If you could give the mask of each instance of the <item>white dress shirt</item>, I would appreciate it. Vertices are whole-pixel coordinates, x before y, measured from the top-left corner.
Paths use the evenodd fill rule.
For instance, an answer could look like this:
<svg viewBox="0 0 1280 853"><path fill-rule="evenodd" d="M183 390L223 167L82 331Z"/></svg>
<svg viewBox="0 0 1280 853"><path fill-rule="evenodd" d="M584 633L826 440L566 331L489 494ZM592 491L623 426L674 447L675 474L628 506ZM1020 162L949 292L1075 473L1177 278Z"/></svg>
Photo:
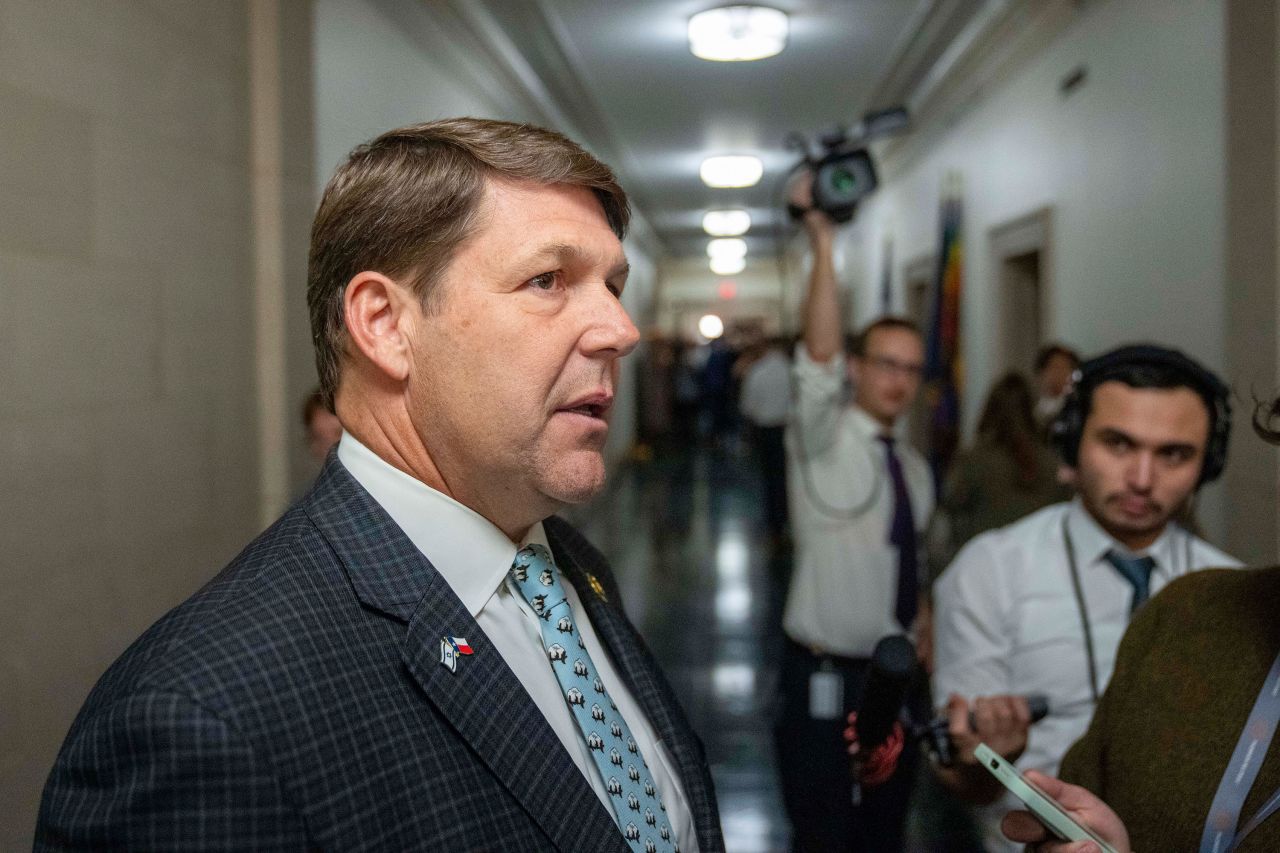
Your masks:
<svg viewBox="0 0 1280 853"><path fill-rule="evenodd" d="M338 460L394 521L448 583L524 687L609 813L615 815L605 784L568 707L543 646L538 619L508 575L518 548L499 528L469 508L388 464L345 431L338 446ZM561 579L579 633L603 682L635 738L667 811L668 819L682 850L698 850L691 812L673 760L619 674L603 644L599 640L575 589L562 573ZM533 543L549 545L541 522L531 528L521 546Z"/></svg>
<svg viewBox="0 0 1280 853"><path fill-rule="evenodd" d="M941 704L952 692L968 699L992 695L1046 695L1051 715L1031 727L1028 745L1016 766L1054 774L1067 750L1087 729L1094 707L1082 619L1074 588L1063 527L1070 537L1090 628L1100 694L1111 677L1118 647L1129 620L1134 588L1104 556L1110 549L1125 550L1102 529L1077 500L1044 508L1009 526L977 536L962 549L934 586L935 670L933 676L934 699ZM1153 595L1178 576L1206 567L1238 567L1241 563L1172 523L1144 553L1155 560L1150 586ZM999 819L1017 803L1010 795L998 803L978 810L988 850L1020 850L999 833Z"/></svg>
<svg viewBox="0 0 1280 853"><path fill-rule="evenodd" d="M840 354L824 364L813 362L803 344L797 347L794 368L796 393L794 415L787 431L789 500L795 546L795 566L784 614L784 630L791 639L808 646L848 657L870 657L879 638L910 628L899 624L894 614L898 587L898 549L888 541L894 505L894 489L887 467L885 446L877 438L885 429L865 412L844 402L845 358ZM934 507L932 476L921 455L901 440L894 444L905 476L919 542Z"/></svg>

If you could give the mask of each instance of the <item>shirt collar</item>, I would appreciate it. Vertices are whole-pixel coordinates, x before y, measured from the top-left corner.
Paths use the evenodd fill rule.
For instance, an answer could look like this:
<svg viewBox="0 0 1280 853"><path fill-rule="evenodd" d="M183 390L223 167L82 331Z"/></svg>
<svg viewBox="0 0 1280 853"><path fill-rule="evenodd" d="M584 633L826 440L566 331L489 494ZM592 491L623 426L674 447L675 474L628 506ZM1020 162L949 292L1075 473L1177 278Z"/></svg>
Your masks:
<svg viewBox="0 0 1280 853"><path fill-rule="evenodd" d="M338 458L356 480L386 512L447 582L474 619L504 583L518 548L499 528L471 509L389 464L345 430L338 445ZM532 526L521 545L534 544L548 545L543 525L539 522Z"/></svg>
<svg viewBox="0 0 1280 853"><path fill-rule="evenodd" d="M1087 566L1102 560L1107 552L1113 549L1126 554L1131 552L1106 532L1083 506L1081 499L1077 496L1072 501L1068 510L1068 526L1074 548ZM1168 523L1153 544L1137 555L1149 555L1155 558L1157 566L1169 566L1173 523Z"/></svg>

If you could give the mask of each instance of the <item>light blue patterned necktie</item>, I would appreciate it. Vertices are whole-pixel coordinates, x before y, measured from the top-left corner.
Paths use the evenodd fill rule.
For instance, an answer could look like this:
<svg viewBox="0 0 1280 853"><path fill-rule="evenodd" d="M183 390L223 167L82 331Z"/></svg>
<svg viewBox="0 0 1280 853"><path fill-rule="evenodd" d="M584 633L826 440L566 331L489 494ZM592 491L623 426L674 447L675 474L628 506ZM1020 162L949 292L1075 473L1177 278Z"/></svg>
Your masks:
<svg viewBox="0 0 1280 853"><path fill-rule="evenodd" d="M647 765L630 730L608 694L575 625L574 616L559 579L551 553L544 546L533 544L518 551L511 570L514 583L539 619L540 634L552 668L577 726L602 777L619 827L630 848L637 853L679 853L679 849Z"/></svg>

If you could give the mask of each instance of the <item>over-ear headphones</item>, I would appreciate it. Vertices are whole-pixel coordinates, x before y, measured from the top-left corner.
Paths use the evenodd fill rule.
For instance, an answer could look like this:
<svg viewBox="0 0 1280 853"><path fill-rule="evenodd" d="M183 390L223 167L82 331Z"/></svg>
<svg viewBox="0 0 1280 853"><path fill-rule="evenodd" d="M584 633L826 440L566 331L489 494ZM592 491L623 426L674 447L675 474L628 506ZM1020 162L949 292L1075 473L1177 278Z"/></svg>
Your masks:
<svg viewBox="0 0 1280 853"><path fill-rule="evenodd" d="M1231 425L1230 390L1216 375L1180 351L1149 344L1122 346L1083 363L1073 376L1073 386L1050 430L1050 436L1067 466L1076 467L1083 430L1093 392L1102 383L1111 380L1124 381L1124 375L1130 368L1148 366L1172 370L1179 375L1182 384L1195 390L1204 401L1210 413L1210 430L1198 484L1202 485L1217 479L1225 468Z"/></svg>

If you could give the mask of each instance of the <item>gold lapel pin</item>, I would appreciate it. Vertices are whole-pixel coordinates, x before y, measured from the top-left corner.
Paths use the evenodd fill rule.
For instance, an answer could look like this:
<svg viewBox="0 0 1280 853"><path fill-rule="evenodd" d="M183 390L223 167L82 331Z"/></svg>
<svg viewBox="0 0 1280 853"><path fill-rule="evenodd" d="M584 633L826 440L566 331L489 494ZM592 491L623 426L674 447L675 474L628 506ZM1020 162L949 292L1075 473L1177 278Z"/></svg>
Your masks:
<svg viewBox="0 0 1280 853"><path fill-rule="evenodd" d="M587 580L592 590L599 599L606 602L608 601L607 596L603 587L599 580L592 573L586 573Z"/></svg>

